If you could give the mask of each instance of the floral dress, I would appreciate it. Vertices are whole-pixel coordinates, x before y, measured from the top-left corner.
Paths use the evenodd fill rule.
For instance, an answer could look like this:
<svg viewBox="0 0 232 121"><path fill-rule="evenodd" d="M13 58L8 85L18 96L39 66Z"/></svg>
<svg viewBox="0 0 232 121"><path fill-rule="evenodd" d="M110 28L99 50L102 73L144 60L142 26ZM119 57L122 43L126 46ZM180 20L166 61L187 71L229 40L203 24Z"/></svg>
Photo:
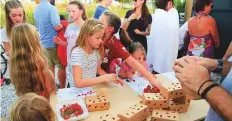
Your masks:
<svg viewBox="0 0 232 121"><path fill-rule="evenodd" d="M214 52L214 45L213 40L211 34L209 34L209 35L201 37L191 36L190 34L190 41L188 47L187 55L193 56L197 56L204 57L213 58Z"/></svg>

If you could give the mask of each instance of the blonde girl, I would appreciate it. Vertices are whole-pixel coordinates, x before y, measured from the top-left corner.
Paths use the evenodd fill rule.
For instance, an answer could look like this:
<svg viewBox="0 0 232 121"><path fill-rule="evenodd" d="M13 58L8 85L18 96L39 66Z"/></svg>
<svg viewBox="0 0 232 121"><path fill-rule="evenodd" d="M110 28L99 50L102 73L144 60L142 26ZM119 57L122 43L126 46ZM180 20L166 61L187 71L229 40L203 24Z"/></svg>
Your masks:
<svg viewBox="0 0 232 121"><path fill-rule="evenodd" d="M27 93L19 98L16 102L12 108L10 115L10 121L56 121L56 116L52 109L48 100L43 97L38 95L34 93Z"/></svg>
<svg viewBox="0 0 232 121"><path fill-rule="evenodd" d="M52 73L49 69L48 64L45 58L44 57L42 49L39 38L39 35L35 27L29 24L21 24L15 26L12 31L12 41L11 43L12 47L11 51L12 53L10 63L11 64L10 71L11 75L10 76L12 82L15 87L16 91L16 94L20 96L29 92L33 92L44 96L49 98L50 95L55 91L55 87L54 78Z"/></svg>
<svg viewBox="0 0 232 121"><path fill-rule="evenodd" d="M76 42L76 44L73 49L71 54L70 63L72 67L70 71L72 71L73 76L73 79L69 80L70 86L73 87L75 86L79 88L84 87L93 86L101 83L108 82L120 82L122 85L121 81L117 81L118 77L114 74L106 74L106 72L102 70L101 65L101 59L103 58L104 52L103 43L102 38L104 34L104 28L103 24L96 20L92 19L88 20L86 20L82 27ZM97 74L101 76L97 77L96 76Z"/></svg>
<svg viewBox="0 0 232 121"><path fill-rule="evenodd" d="M12 29L15 25L25 23L26 21L25 11L21 2L17 0L10 0L6 2L4 7L5 15L5 29L4 27L1 31L1 41L3 44L6 51L7 56L10 56L10 52L11 44L10 46L11 40Z"/></svg>

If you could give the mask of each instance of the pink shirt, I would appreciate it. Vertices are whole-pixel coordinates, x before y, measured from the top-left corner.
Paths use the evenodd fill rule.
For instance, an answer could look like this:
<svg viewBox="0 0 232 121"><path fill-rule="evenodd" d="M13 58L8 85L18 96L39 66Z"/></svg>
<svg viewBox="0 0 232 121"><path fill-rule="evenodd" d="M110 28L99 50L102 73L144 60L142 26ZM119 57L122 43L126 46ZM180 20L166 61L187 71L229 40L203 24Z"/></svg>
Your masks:
<svg viewBox="0 0 232 121"><path fill-rule="evenodd" d="M109 69L109 73L113 73L116 74L116 69L117 65L121 67L121 62L120 58L115 58L117 59L114 59L111 61Z"/></svg>
<svg viewBox="0 0 232 121"><path fill-rule="evenodd" d="M125 62L124 61L121 65L121 69L120 69L119 73L129 73L127 72L135 73L135 70L131 67ZM143 61L142 66L143 64L144 68L146 68L148 71L148 67L149 68L147 63L145 62L147 61Z"/></svg>

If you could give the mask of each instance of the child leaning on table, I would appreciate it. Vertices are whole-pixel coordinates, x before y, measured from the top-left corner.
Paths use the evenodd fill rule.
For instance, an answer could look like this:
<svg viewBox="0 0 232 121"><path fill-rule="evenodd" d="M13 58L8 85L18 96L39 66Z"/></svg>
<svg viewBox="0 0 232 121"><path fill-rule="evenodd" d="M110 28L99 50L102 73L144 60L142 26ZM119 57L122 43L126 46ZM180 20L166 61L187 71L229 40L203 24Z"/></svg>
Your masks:
<svg viewBox="0 0 232 121"><path fill-rule="evenodd" d="M92 86L102 83L107 82L113 82L117 83L120 82L122 85L122 82L118 80L116 74L106 74L106 73L101 67L101 61L103 57L104 53L103 41L102 38L104 34L104 27L102 23L98 21L93 19L88 19L90 20L86 20L81 28L80 32L75 45L73 48L71 53L70 64L71 67L69 71L72 72L72 76L73 75L69 81L70 86L73 87L79 87L77 88ZM97 77L96 76L97 74L101 76Z"/></svg>
<svg viewBox="0 0 232 121"><path fill-rule="evenodd" d="M21 96L16 102L13 106L10 113L10 121L56 121L56 116L52 109L48 100L43 97L38 95L34 93L28 93L26 94Z"/></svg>
<svg viewBox="0 0 232 121"><path fill-rule="evenodd" d="M130 46L128 50L134 59L136 60L148 70L148 65L145 60L145 57L146 53L144 48L141 43L137 42L133 42ZM123 79L131 79L132 77L136 72L136 70L135 70L129 66L126 62L124 62L121 64L121 68L119 72L119 77ZM139 76L142 76L140 73Z"/></svg>

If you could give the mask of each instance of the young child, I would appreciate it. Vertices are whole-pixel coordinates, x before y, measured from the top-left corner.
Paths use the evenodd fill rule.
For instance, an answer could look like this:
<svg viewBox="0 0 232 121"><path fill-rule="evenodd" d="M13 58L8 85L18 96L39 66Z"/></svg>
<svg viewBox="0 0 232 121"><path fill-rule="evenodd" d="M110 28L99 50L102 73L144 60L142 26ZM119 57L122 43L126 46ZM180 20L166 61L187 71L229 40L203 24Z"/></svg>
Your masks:
<svg viewBox="0 0 232 121"><path fill-rule="evenodd" d="M84 22L87 18L84 6L83 5L83 4L78 1L71 1L68 6L69 14L71 18L71 19L75 22L68 25L66 30L64 34L64 38L68 39L67 40L66 42L64 41L59 37L54 37L54 41L58 44L63 46L67 46L67 63L69 63L69 59L71 54L71 50L75 44L77 37L80 31L80 29Z"/></svg>
<svg viewBox="0 0 232 121"><path fill-rule="evenodd" d="M106 74L106 72L102 70L101 65L101 59L103 58L104 52L103 42L102 38L104 34L104 27L102 23L96 20L92 19L88 20L86 20L82 27L76 42L76 44L73 49L72 52L70 60L70 67L71 65L70 71L73 74L72 79L68 80L71 87L79 87L77 88L92 86L102 83L107 82L114 82L119 83L117 82L123 83L121 81L117 81L118 79L116 75L114 74ZM96 76L97 74L101 76L97 77Z"/></svg>
<svg viewBox="0 0 232 121"><path fill-rule="evenodd" d="M65 67L67 66L67 48L66 46L59 43L61 41L55 41L58 47L58 56L64 68ZM65 18L65 16L61 15L60 16L61 24L63 27L63 29L59 31L58 32L58 36L62 42L63 40L64 44L67 40L68 39L64 37L64 34L69 23L68 22Z"/></svg>
<svg viewBox="0 0 232 121"><path fill-rule="evenodd" d="M129 48L129 51L133 58L136 60L148 70L148 65L144 59L146 54L145 50L141 43L137 42L134 42L134 44L133 42ZM128 64L124 62L121 64L121 68L119 72L119 77L123 79L131 79L132 77L136 72L136 70L135 70L128 65ZM141 75L139 74L139 76L143 76Z"/></svg>
<svg viewBox="0 0 232 121"><path fill-rule="evenodd" d="M10 64L11 62L10 73L11 73L10 78L16 90L16 94L19 96L31 92L33 92L46 97L49 98L51 94L55 92L56 90L53 75L48 66L48 64L43 54L43 50L40 41L39 37L39 33L37 32L35 27L29 24L21 24L15 26L12 31L12 36L11 47L12 45Z"/></svg>
<svg viewBox="0 0 232 121"><path fill-rule="evenodd" d="M109 9L107 7L111 5L112 1L113 0L97 0L97 3L101 4L98 6L97 7L95 11L94 16L95 19L99 19L99 18L101 15L103 13Z"/></svg>
<svg viewBox="0 0 232 121"><path fill-rule="evenodd" d="M68 5L68 9L69 15L73 23L69 24L65 32L64 37L68 40L66 41L62 41L61 38L58 37L54 37L54 41L58 44L62 46L66 46L67 48L67 60L66 77L66 81L67 83L70 79L72 75L69 70L70 70L69 62L71 53L71 50L75 44L77 37L80 31L80 29L84 22L87 18L84 6L81 2L77 1L71 1Z"/></svg>
<svg viewBox="0 0 232 121"><path fill-rule="evenodd" d="M38 95L34 93L27 93L19 98L14 105L11 110L10 116L10 120L13 121L56 121L56 115L53 111L51 106L50 105L49 101L43 97Z"/></svg>

